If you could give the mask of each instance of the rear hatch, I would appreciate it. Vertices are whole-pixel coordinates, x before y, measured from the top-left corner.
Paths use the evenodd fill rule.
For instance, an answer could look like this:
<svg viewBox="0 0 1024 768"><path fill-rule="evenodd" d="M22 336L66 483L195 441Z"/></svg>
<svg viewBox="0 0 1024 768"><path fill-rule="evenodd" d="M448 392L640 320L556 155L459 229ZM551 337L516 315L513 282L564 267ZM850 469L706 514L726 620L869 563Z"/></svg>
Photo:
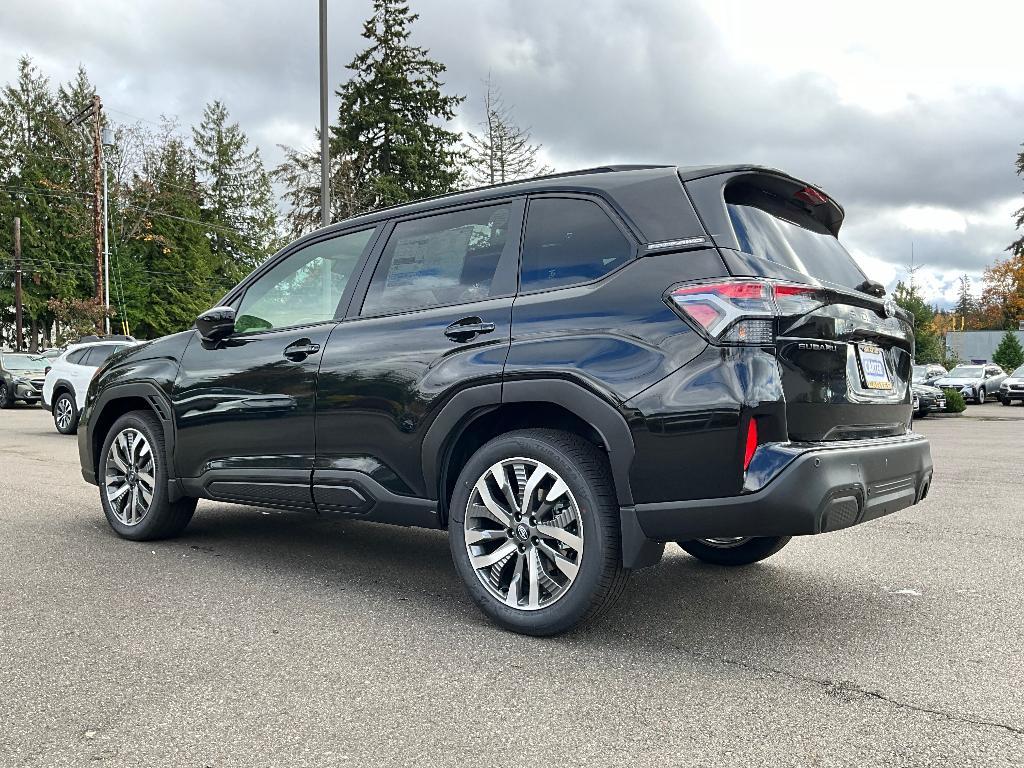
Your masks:
<svg viewBox="0 0 1024 768"><path fill-rule="evenodd" d="M786 402L787 429L791 440L808 441L856 439L904 434L910 419L910 385L914 337L909 315L883 298L883 288L866 277L836 237L844 215L841 207L815 187L782 174L745 172L708 177L686 183L733 276L758 278L769 286L774 318L774 340Z"/></svg>

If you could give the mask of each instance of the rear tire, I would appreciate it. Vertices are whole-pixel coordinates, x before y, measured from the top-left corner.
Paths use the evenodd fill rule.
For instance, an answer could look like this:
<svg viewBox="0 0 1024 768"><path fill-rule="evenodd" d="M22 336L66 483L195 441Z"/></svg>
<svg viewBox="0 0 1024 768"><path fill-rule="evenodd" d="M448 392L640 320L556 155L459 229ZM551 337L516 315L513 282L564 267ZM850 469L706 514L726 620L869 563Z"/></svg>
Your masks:
<svg viewBox="0 0 1024 768"><path fill-rule="evenodd" d="M609 608L622 593L629 573L622 565L619 507L612 485L607 457L594 445L573 434L547 429L528 429L500 435L481 447L462 468L450 501L449 540L454 562L474 603L494 622L511 631L536 636L557 635L591 620Z"/></svg>
<svg viewBox="0 0 1024 768"><path fill-rule="evenodd" d="M104 439L97 471L102 506L109 525L122 538L137 541L145 541L175 537L183 531L191 519L198 501L187 497L171 503L168 498L167 456L162 428L153 414L146 411L132 411L118 418Z"/></svg>
<svg viewBox="0 0 1024 768"><path fill-rule="evenodd" d="M700 539L677 542L684 551L704 562L726 566L739 566L748 565L766 559L781 550L790 541L792 537L737 537L717 539Z"/></svg>
<svg viewBox="0 0 1024 768"><path fill-rule="evenodd" d="M72 394L65 392L61 392L54 402L52 408L54 423L55 427L60 434L69 435L76 433L80 415L76 406Z"/></svg>

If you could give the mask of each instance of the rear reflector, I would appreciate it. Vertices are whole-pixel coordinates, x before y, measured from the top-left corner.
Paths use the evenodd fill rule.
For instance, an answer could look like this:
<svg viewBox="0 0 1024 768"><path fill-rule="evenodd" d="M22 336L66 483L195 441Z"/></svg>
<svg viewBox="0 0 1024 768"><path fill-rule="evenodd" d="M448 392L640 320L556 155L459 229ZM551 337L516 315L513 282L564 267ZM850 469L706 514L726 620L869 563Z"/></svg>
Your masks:
<svg viewBox="0 0 1024 768"><path fill-rule="evenodd" d="M758 436L756 419L752 418L748 421L748 426L745 445L743 467L745 473L748 469L758 445Z"/></svg>

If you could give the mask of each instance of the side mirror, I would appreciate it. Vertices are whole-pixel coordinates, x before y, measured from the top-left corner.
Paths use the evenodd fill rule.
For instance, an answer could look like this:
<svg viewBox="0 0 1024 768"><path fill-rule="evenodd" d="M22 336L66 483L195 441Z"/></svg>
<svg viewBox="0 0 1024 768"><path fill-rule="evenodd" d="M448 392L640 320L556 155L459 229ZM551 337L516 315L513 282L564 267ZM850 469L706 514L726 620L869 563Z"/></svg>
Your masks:
<svg viewBox="0 0 1024 768"><path fill-rule="evenodd" d="M234 332L236 314L234 308L227 306L219 306L206 311L199 316L196 321L196 327L204 340L214 342L225 338Z"/></svg>

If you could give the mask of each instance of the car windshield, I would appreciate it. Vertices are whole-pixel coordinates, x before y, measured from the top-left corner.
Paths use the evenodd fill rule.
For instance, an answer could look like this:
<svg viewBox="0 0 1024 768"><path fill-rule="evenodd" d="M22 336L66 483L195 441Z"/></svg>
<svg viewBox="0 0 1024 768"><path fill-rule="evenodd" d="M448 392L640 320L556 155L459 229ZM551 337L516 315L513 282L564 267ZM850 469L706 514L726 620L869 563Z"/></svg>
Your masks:
<svg viewBox="0 0 1024 768"><path fill-rule="evenodd" d="M1011 375L1012 378L1024 378L1024 366L1021 366L1014 371Z"/></svg>
<svg viewBox="0 0 1024 768"><path fill-rule="evenodd" d="M921 365L914 365L912 371L912 377L913 381L922 381L926 379L928 370L927 366Z"/></svg>
<svg viewBox="0 0 1024 768"><path fill-rule="evenodd" d="M41 356L24 354L5 354L0 357L0 362L2 362L2 367L8 370L29 371L44 371L48 363L47 359Z"/></svg>
<svg viewBox="0 0 1024 768"><path fill-rule="evenodd" d="M983 366L961 366L957 365L949 374L949 378L973 378L982 376L984 370Z"/></svg>

